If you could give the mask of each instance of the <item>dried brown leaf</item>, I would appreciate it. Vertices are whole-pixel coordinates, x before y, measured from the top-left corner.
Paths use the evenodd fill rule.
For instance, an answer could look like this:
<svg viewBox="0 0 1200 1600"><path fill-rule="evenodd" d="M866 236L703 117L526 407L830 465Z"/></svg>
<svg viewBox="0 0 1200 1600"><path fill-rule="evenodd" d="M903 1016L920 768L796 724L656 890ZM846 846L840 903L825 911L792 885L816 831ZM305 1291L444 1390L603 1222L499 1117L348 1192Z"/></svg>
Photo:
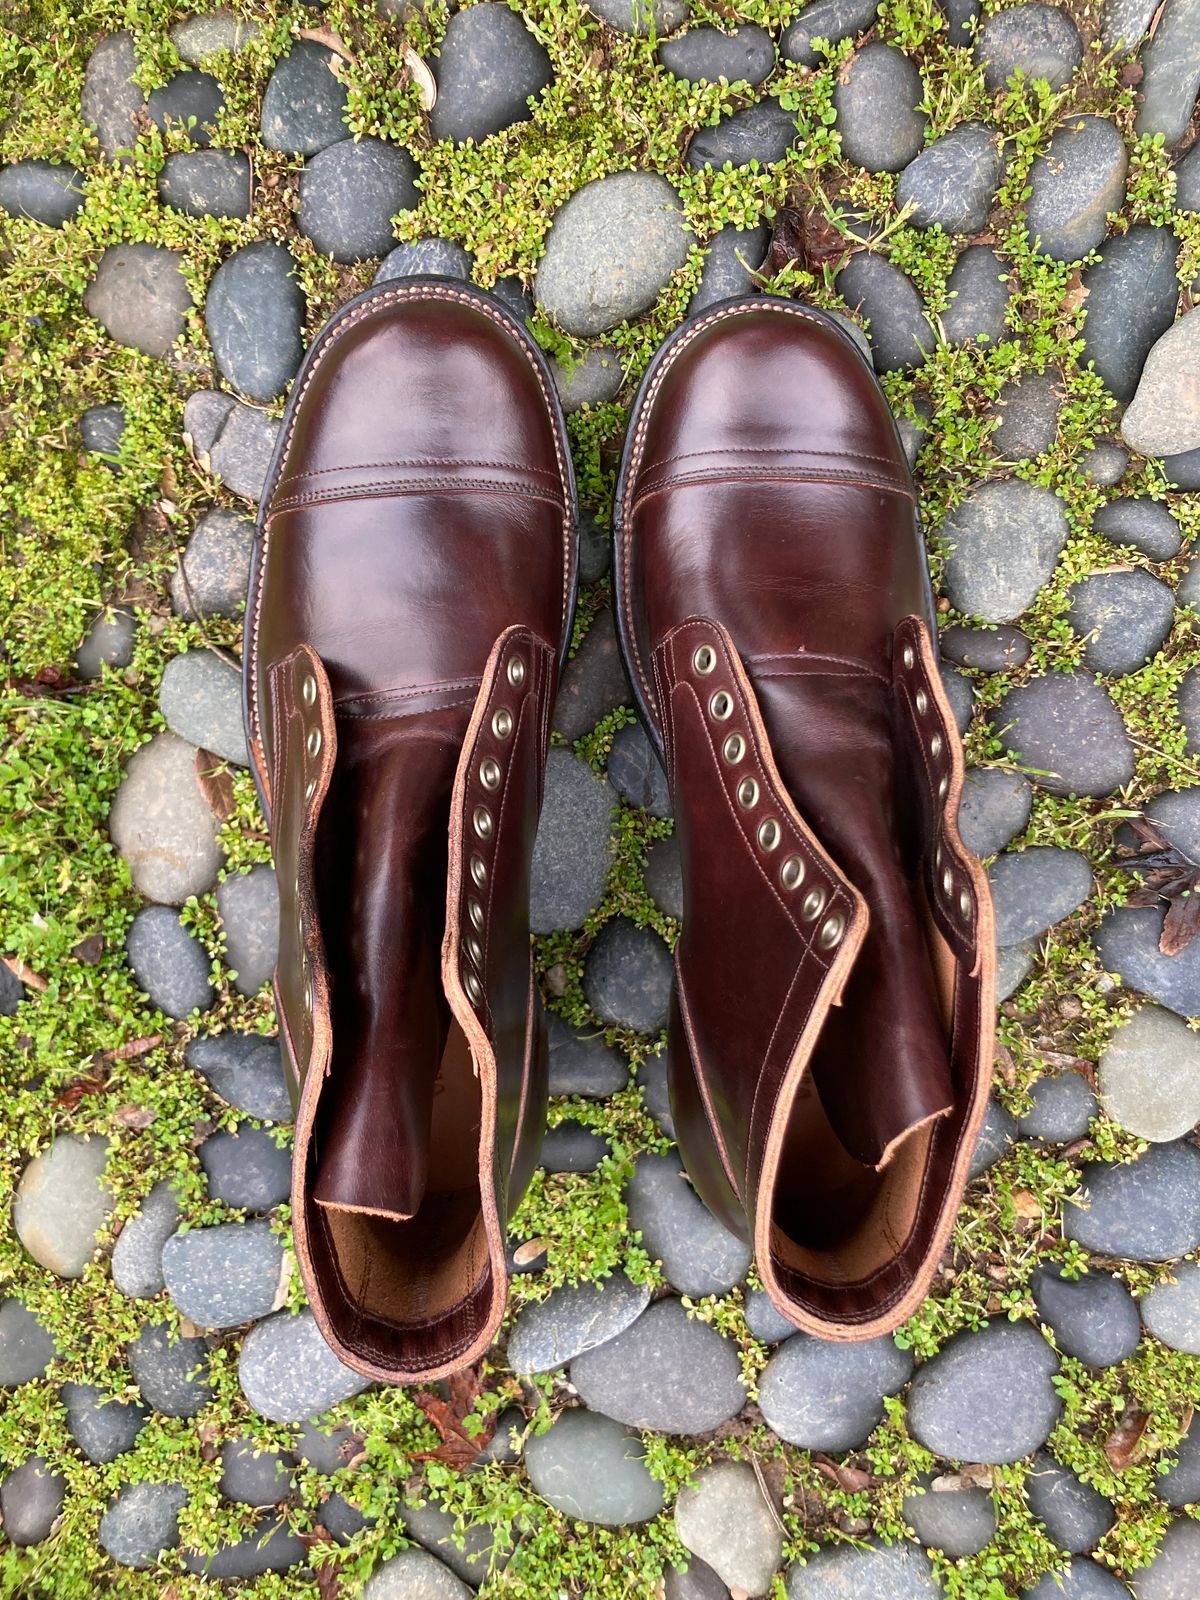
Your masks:
<svg viewBox="0 0 1200 1600"><path fill-rule="evenodd" d="M1117 1426L1104 1442L1103 1447L1106 1456L1114 1470L1123 1471L1141 1459L1143 1453L1140 1448L1150 1420L1148 1414L1133 1406L1129 1406Z"/></svg>

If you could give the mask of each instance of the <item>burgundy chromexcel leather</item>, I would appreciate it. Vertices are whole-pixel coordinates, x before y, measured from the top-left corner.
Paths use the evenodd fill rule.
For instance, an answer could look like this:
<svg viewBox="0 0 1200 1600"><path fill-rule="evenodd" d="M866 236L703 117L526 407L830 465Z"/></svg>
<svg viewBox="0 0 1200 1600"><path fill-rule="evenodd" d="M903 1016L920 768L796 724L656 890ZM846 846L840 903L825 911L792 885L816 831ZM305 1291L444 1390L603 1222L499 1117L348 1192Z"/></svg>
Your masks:
<svg viewBox="0 0 1200 1600"><path fill-rule="evenodd" d="M292 391L261 507L247 609L245 661L246 718L253 765L269 821L280 894L280 941L275 983L281 1040L297 1105L292 1201L295 1243L304 1285L324 1336L343 1360L373 1379L427 1382L475 1360L494 1338L506 1297L505 1221L531 1177L544 1128L547 1076L528 934L528 873L541 800L551 706L570 635L575 589L575 494L564 423L543 358L523 328L491 297L451 280L411 279L368 290L334 316L309 352Z"/></svg>
<svg viewBox="0 0 1200 1600"><path fill-rule="evenodd" d="M669 1034L671 1100L684 1164L709 1208L754 1245L762 1280L777 1308L802 1329L830 1338L866 1338L893 1328L918 1308L946 1245L989 1091L994 1007L993 922L985 874L961 843L956 822L963 772L960 742L938 673L931 593L912 482L889 409L870 368L832 318L793 302L763 297L722 303L685 324L655 357L632 412L615 512L618 632L641 714L666 766L681 849L685 894Z"/></svg>

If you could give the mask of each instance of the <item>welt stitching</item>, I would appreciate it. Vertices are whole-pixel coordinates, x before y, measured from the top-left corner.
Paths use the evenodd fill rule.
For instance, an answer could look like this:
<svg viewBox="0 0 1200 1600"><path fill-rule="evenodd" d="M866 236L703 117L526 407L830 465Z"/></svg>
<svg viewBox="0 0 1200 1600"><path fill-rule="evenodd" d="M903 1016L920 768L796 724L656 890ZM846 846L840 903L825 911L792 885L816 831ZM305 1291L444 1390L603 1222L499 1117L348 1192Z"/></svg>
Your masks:
<svg viewBox="0 0 1200 1600"><path fill-rule="evenodd" d="M469 676L453 680L439 680L423 686L400 687L345 696L343 700L335 704L335 709L340 710L340 705L348 703L367 702L375 700L393 700L424 697L450 689L471 689L476 687L478 680Z"/></svg>
<svg viewBox="0 0 1200 1600"><path fill-rule="evenodd" d="M672 488L732 482L758 482L803 483L827 482L863 487L915 501L913 494L905 488L883 478L833 469L816 469L806 472L785 472L747 467L742 469L700 470L690 473L678 473L643 482L632 504L637 505Z"/></svg>
<svg viewBox="0 0 1200 1600"><path fill-rule="evenodd" d="M355 463L342 467L316 468L280 477L279 484L343 472L380 470L399 467L419 467L426 466L483 468L494 470L508 470L554 481L554 475L547 470L535 466L503 460L469 459L445 459L438 457L413 457Z"/></svg>
<svg viewBox="0 0 1200 1600"><path fill-rule="evenodd" d="M303 493L278 496L273 500L267 521L280 514L304 506L333 503L362 498L415 496L430 490L466 494L480 492L499 495L510 495L541 500L557 506L562 503L562 497L536 485L524 485L495 480L454 477L427 477L401 481L391 480L369 480L337 489L333 488L319 489Z"/></svg>
<svg viewBox="0 0 1200 1600"><path fill-rule="evenodd" d="M675 462L708 456L740 454L770 456L800 454L820 458L843 459L878 462L888 465L895 465L892 458L859 451L815 450L808 448L801 450L787 450L776 447L756 447L731 445L701 450L693 450L662 458L659 467L670 465Z"/></svg>

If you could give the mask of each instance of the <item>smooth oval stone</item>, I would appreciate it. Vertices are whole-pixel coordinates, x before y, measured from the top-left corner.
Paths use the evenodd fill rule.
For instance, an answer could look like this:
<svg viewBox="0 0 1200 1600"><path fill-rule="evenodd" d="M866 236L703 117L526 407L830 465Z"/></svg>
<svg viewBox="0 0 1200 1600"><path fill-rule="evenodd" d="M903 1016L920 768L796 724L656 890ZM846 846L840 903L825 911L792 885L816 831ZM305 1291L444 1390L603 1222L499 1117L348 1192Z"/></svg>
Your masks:
<svg viewBox="0 0 1200 1600"><path fill-rule="evenodd" d="M646 1285L632 1283L623 1273L604 1280L557 1288L543 1301L530 1303L518 1315L508 1339L507 1361L513 1371L524 1376L551 1371L586 1351L616 1337L635 1321L649 1303L650 1291Z"/></svg>
<svg viewBox="0 0 1200 1600"><path fill-rule="evenodd" d="M224 377L248 399L265 403L279 397L297 371L304 352L305 298L297 278L297 263L287 247L270 241L260 241L238 249L221 264L210 283L205 304L205 322L217 365Z"/></svg>
<svg viewBox="0 0 1200 1600"><path fill-rule="evenodd" d="M165 1286L162 1268L163 1246L180 1224L181 1212L179 1202L168 1180L159 1180L144 1199L138 1212L124 1224L115 1244L111 1261L113 1282L123 1295L135 1299L149 1299L157 1295Z"/></svg>
<svg viewBox="0 0 1200 1600"><path fill-rule="evenodd" d="M264 1508L277 1504L289 1494L292 1486L292 1472L288 1457L276 1451L259 1449L253 1437L247 1435L227 1440L220 1451L221 1473L219 1485L221 1492L227 1499L256 1508Z"/></svg>
<svg viewBox="0 0 1200 1600"><path fill-rule="evenodd" d="M786 1577L786 1600L894 1600L939 1600L943 1592L927 1552L908 1544L884 1545L872 1541L864 1546L845 1544L826 1546L802 1564L790 1567Z"/></svg>
<svg viewBox="0 0 1200 1600"><path fill-rule="evenodd" d="M563 1411L547 1431L528 1440L524 1460L534 1489L547 1501L570 1517L604 1526L619 1527L648 1521L662 1509L665 1498L663 1487L650 1474L644 1463L644 1445L635 1433L614 1420L579 1408Z"/></svg>
<svg viewBox="0 0 1200 1600"><path fill-rule="evenodd" d="M178 73L163 86L153 91L147 100L147 112L152 122L164 133L184 132L193 147L204 149L211 144L217 121L225 105L224 96L218 81L207 72L191 70Z"/></svg>
<svg viewBox="0 0 1200 1600"><path fill-rule="evenodd" d="M188 1492L181 1484L142 1482L125 1486L109 1504L101 1519L98 1533L99 1543L118 1566L147 1571L155 1566L163 1552L176 1549L179 1542L178 1514L188 1502Z"/></svg>
<svg viewBox="0 0 1200 1600"><path fill-rule="evenodd" d="M1093 528L1116 545L1132 547L1154 561L1169 561L1180 551L1182 536L1178 522L1165 504L1143 497L1122 497L1109 502L1100 509L1093 520ZM1180 603L1187 603L1180 584Z"/></svg>
<svg viewBox="0 0 1200 1600"><path fill-rule="evenodd" d="M555 1095L577 1095L593 1099L605 1099L629 1084L629 1063L620 1050L606 1044L602 1032L593 1027L574 1028L555 1012L545 1013L549 1054L550 1094Z"/></svg>
<svg viewBox="0 0 1200 1600"><path fill-rule="evenodd" d="M398 245L385 256L375 274L373 282L378 283L413 276L431 274L469 279L474 265L472 255L460 244L445 239L430 237ZM493 293L499 293L499 286L495 286ZM523 307L520 313L523 321L525 313Z"/></svg>
<svg viewBox="0 0 1200 1600"><path fill-rule="evenodd" d="M873 25L880 8L881 0L815 0L803 7L799 15L786 29L781 40L781 52L786 60L810 67L816 67L821 59L811 45L814 39L823 39L832 44L850 36L864 32Z"/></svg>
<svg viewBox="0 0 1200 1600"><path fill-rule="evenodd" d="M1152 1561L1134 1574L1133 1587L1137 1600L1193 1600L1196 1574L1200 1567L1200 1522L1190 1518L1178 1518L1168 1528Z"/></svg>
<svg viewBox="0 0 1200 1600"><path fill-rule="evenodd" d="M347 265L385 255L395 245L392 217L417 205L418 197L415 185L416 168L408 151L377 138L344 139L323 149L305 164L300 179L299 231L322 252Z"/></svg>
<svg viewBox="0 0 1200 1600"><path fill-rule="evenodd" d="M941 316L942 327L948 344L997 343L1005 337L1007 309L1012 298L1009 269L997 252L986 245L972 245L961 253L947 281L948 306Z"/></svg>
<svg viewBox="0 0 1200 1600"><path fill-rule="evenodd" d="M1034 1457L1023 1485L1031 1512L1042 1522L1053 1541L1061 1548L1072 1554L1079 1554L1094 1547L1115 1522L1115 1513L1111 1502L1044 1451L1040 1451Z"/></svg>
<svg viewBox="0 0 1200 1600"><path fill-rule="evenodd" d="M1063 1234L1091 1251L1121 1259L1152 1262L1174 1260L1196 1249L1200 1242L1200 1152L1184 1141L1156 1145L1127 1163L1092 1162L1085 1170L1079 1192L1064 1209Z"/></svg>
<svg viewBox="0 0 1200 1600"><path fill-rule="evenodd" d="M1152 39L1142 52L1143 77L1140 85L1141 103L1134 125L1138 136L1162 135L1164 145L1169 148L1183 137L1196 102L1200 79L1200 17L1194 4L1174 4L1164 9Z"/></svg>
<svg viewBox="0 0 1200 1600"><path fill-rule="evenodd" d="M1102 796L1124 786L1134 775L1133 752L1120 714L1106 691L1082 672L1041 675L1009 693L993 713L992 723L1000 740L1029 772L1035 786L1059 795Z"/></svg>
<svg viewBox="0 0 1200 1600"><path fill-rule="evenodd" d="M685 1176L678 1153L660 1155L648 1152L638 1157L626 1193L630 1225L641 1233L643 1245L651 1257L661 1263L669 1284L681 1293L694 1297L726 1293L743 1278L752 1258L750 1249L710 1213Z"/></svg>
<svg viewBox="0 0 1200 1600"><path fill-rule="evenodd" d="M1090 864L1079 852L1052 846L1031 846L1022 851L1000 854L989 871L995 915L997 944L1011 945L1038 935L1079 908L1092 895L1093 879Z"/></svg>
<svg viewBox="0 0 1200 1600"><path fill-rule="evenodd" d="M339 74L345 67L333 52L312 40L293 40L289 53L274 66L263 95L260 124L266 148L308 157L347 137L347 90Z"/></svg>
<svg viewBox="0 0 1200 1600"><path fill-rule="evenodd" d="M1027 82L1043 80L1055 91L1069 83L1082 61L1083 48L1078 29L1066 11L1054 6L1039 4L1023 4L994 12L977 32L974 48L977 60L983 64L986 87L994 94L1004 89L1014 73L1019 71Z"/></svg>
<svg viewBox="0 0 1200 1600"><path fill-rule="evenodd" d="M1000 1160L1016 1140L1017 1130L1015 1119L1005 1106L993 1096L988 1100L969 1171L969 1177L973 1179L980 1176Z"/></svg>
<svg viewBox="0 0 1200 1600"><path fill-rule="evenodd" d="M849 308L865 317L869 323L868 334L875 368L881 373L920 367L934 346L934 335L915 285L897 268L876 253L861 252L853 256L836 280L837 291Z"/></svg>
<svg viewBox="0 0 1200 1600"><path fill-rule="evenodd" d="M735 168L745 167L754 160L762 166L772 166L781 161L792 147L797 133L796 115L773 98L768 97L728 116L714 125L698 129L688 148L687 164L694 169L723 168L727 162Z"/></svg>
<svg viewBox="0 0 1200 1600"><path fill-rule="evenodd" d="M798 1333L780 1346L765 1367L759 1382L759 1405L768 1424L782 1439L805 1448L839 1453L862 1445L884 1415L883 1397L896 1393L909 1380L913 1367L911 1352L900 1350L890 1335L854 1343L830 1342Z"/></svg>
<svg viewBox="0 0 1200 1600"><path fill-rule="evenodd" d="M1003 625L987 628L972 628L959 624L954 624L940 633L939 642L942 655L960 666L993 673L1019 668L1028 660L1031 648L1029 640L1018 628Z"/></svg>
<svg viewBox="0 0 1200 1600"><path fill-rule="evenodd" d="M262 1318L275 1309L290 1270L285 1261L282 1244L267 1222L247 1221L192 1229L172 1235L164 1245L162 1263L167 1292L181 1314L200 1328L229 1329Z"/></svg>
<svg viewBox="0 0 1200 1600"><path fill-rule="evenodd" d="M1062 1403L1050 1380L1059 1373L1059 1363L1050 1346L1030 1324L993 1319L980 1331L959 1333L919 1370L909 1393L908 1418L912 1436L936 1454L952 1459L997 1464L1016 1461L1044 1444L1057 1421Z"/></svg>
<svg viewBox="0 0 1200 1600"><path fill-rule="evenodd" d="M292 1109L277 1037L231 1032L214 1036L193 1038L185 1048L185 1062L206 1079L213 1092L230 1105L257 1119L269 1121L291 1121Z"/></svg>
<svg viewBox="0 0 1200 1600"><path fill-rule="evenodd" d="M1200 1039L1177 1014L1149 1004L1118 1025L1100 1056L1098 1072L1101 1098L1110 1117L1137 1135L1155 1142L1171 1141L1188 1133L1200 1119Z"/></svg>
<svg viewBox="0 0 1200 1600"><path fill-rule="evenodd" d="M238 766L249 766L249 758L241 707L241 672L213 650L191 649L167 662L159 687L159 707L169 728L182 739Z"/></svg>
<svg viewBox="0 0 1200 1600"><path fill-rule="evenodd" d="M626 1027L643 1034L656 1035L667 1025L673 969L671 953L659 935L651 928L639 928L626 918L616 917L606 923L587 953L584 971L584 989L589 1006L603 1022Z"/></svg>
<svg viewBox="0 0 1200 1600"><path fill-rule="evenodd" d="M1086 1136L1092 1119L1098 1112L1098 1103L1087 1082L1081 1074L1068 1070L1056 1076L1047 1076L1036 1081L1030 1088L1031 1108L1017 1121L1022 1138L1051 1143L1067 1143Z"/></svg>
<svg viewBox="0 0 1200 1600"><path fill-rule="evenodd" d="M1006 166L1001 133L979 123L969 122L961 124L920 152L903 171L897 185L896 200L898 207L913 206L908 218L912 226L923 228L939 226L947 233L978 233L984 228Z"/></svg>
<svg viewBox="0 0 1200 1600"><path fill-rule="evenodd" d="M99 1465L107 1464L131 1449L147 1419L148 1412L145 1406L116 1400L93 1385L81 1384L64 1384L60 1393L67 1415L67 1426L72 1438L89 1461Z"/></svg>
<svg viewBox="0 0 1200 1600"><path fill-rule="evenodd" d="M1167 585L1143 570L1092 574L1073 586L1068 617L1077 634L1085 639L1083 658L1088 667L1113 677L1137 671L1161 649L1172 628L1175 610L1175 595Z"/></svg>
<svg viewBox="0 0 1200 1600"><path fill-rule="evenodd" d="M102 156L128 166L131 159L129 153L136 146L139 134L138 119L145 105L145 95L134 80L139 61L133 35L125 29L103 37L89 58L85 72L81 101L82 121L95 131Z"/></svg>
<svg viewBox="0 0 1200 1600"><path fill-rule="evenodd" d="M876 41L863 47L843 70L833 94L842 157L872 173L896 172L908 166L922 149L928 117L920 108L925 91L917 66L892 45Z"/></svg>
<svg viewBox="0 0 1200 1600"><path fill-rule="evenodd" d="M546 765L544 799L531 865L530 928L536 935L580 927L601 902L613 856L612 819L614 804L611 790L583 760L567 749L550 751Z"/></svg>
<svg viewBox="0 0 1200 1600"><path fill-rule="evenodd" d="M561 360L552 359L551 371L557 393L565 413L571 414L586 406L596 406L615 398L625 380L620 354L615 348L606 346L589 350L582 361L567 367Z"/></svg>
<svg viewBox="0 0 1200 1600"><path fill-rule="evenodd" d="M1133 1354L1142 1333L1137 1305L1121 1280L1094 1268L1078 1279L1067 1279L1057 1267L1045 1266L1035 1271L1031 1287L1041 1320L1053 1330L1060 1351L1093 1367L1113 1366Z"/></svg>
<svg viewBox="0 0 1200 1600"><path fill-rule="evenodd" d="M361 1592L361 1600L472 1600L474 1591L425 1549L410 1547L384 1561L374 1571Z"/></svg>
<svg viewBox="0 0 1200 1600"><path fill-rule="evenodd" d="M105 250L84 296L84 306L115 342L161 359L169 355L176 340L183 334L192 300L181 270L182 255L177 251L149 243L138 242L112 245Z"/></svg>
<svg viewBox="0 0 1200 1600"><path fill-rule="evenodd" d="M226 51L237 54L262 35L258 24L237 17L228 9L221 7L213 11L192 16L171 26L170 37L181 59L192 65L198 65L219 52Z"/></svg>
<svg viewBox="0 0 1200 1600"><path fill-rule="evenodd" d="M983 482L970 490L944 521L939 538L948 549L943 581L947 595L960 612L996 622L1010 622L1021 615L1052 576L1069 533L1064 503L1052 490L1016 478Z"/></svg>
<svg viewBox="0 0 1200 1600"><path fill-rule="evenodd" d="M1200 1262L1181 1262L1174 1270L1174 1281L1157 1285L1142 1299L1140 1307L1142 1319L1148 1331L1169 1348L1191 1355L1200 1355Z"/></svg>
<svg viewBox="0 0 1200 1600"><path fill-rule="evenodd" d="M165 1323L149 1321L127 1348L130 1370L144 1400L157 1412L170 1417L190 1418L199 1413L212 1397L212 1386L206 1375L208 1352L203 1339L193 1337L174 1337Z"/></svg>
<svg viewBox="0 0 1200 1600"><path fill-rule="evenodd" d="M1100 117L1082 116L1067 121L1053 134L1047 152L1035 161L1031 177L1031 194L1026 206L1029 235L1042 252L1061 262L1077 261L1101 243L1106 230L1108 213L1119 211L1124 202L1129 155L1120 132L1114 124Z"/></svg>
<svg viewBox="0 0 1200 1600"><path fill-rule="evenodd" d="M1035 1585L1022 1591L1021 1600L1129 1600L1129 1590L1114 1574L1090 1560L1077 1558L1068 1561L1061 1579L1057 1572L1046 1573Z"/></svg>
<svg viewBox="0 0 1200 1600"><path fill-rule="evenodd" d="M310 1311L298 1313L278 1312L255 1325L243 1341L239 1359L239 1381L250 1406L271 1421L298 1422L317 1417L335 1403L358 1394L369 1386L369 1380L341 1362L327 1345Z"/></svg>
<svg viewBox="0 0 1200 1600"><path fill-rule="evenodd" d="M196 1011L205 1011L213 1002L215 995L209 976L210 960L202 945L185 926L171 907L147 906L137 913L126 937L126 954L134 977L153 1003L168 1016L181 1019Z"/></svg>
<svg viewBox="0 0 1200 1600"><path fill-rule="evenodd" d="M25 217L52 227L62 227L76 216L84 203L84 173L69 163L57 163L35 158L15 162L0 168L0 209L15 217Z"/></svg>
<svg viewBox="0 0 1200 1600"><path fill-rule="evenodd" d="M159 196L163 203L189 215L245 219L250 215L251 169L248 157L242 151L200 150L192 152L176 152L168 156L157 180Z"/></svg>
<svg viewBox="0 0 1200 1600"><path fill-rule="evenodd" d="M553 71L548 53L517 12L500 3L486 3L455 12L449 19L434 67L439 92L429 117L434 139L480 140L530 116L527 100L538 95L553 81Z"/></svg>
<svg viewBox="0 0 1200 1600"><path fill-rule="evenodd" d="M767 1500L754 1469L746 1462L718 1461L700 1470L694 1483L681 1490L675 1508L675 1526L681 1543L714 1571L723 1582L747 1595L760 1595L768 1592L782 1559L783 1533L777 1512Z"/></svg>
<svg viewBox="0 0 1200 1600"><path fill-rule="evenodd" d="M37 1263L60 1278L79 1279L95 1253L98 1236L105 1229L112 1210L112 1194L104 1181L110 1142L104 1137L81 1138L62 1133L27 1164L18 1182L12 1208L12 1226L23 1247Z"/></svg>
<svg viewBox="0 0 1200 1600"><path fill-rule="evenodd" d="M694 83L718 82L759 84L770 74L775 64L775 46L770 36L763 28L750 24L745 24L727 33L712 27L693 28L661 45L658 53L660 62L672 75Z"/></svg>
<svg viewBox="0 0 1200 1600"><path fill-rule="evenodd" d="M1173 457L1200 448L1200 388L1194 377L1200 359L1200 317L1196 308L1188 312L1159 337L1148 354L1134 398L1121 420L1121 435L1127 444L1142 455Z"/></svg>
<svg viewBox="0 0 1200 1600"><path fill-rule="evenodd" d="M1129 465L1129 453L1121 446L1110 440L1093 441L1080 460L1081 469L1088 481L1104 487L1112 487L1121 481Z"/></svg>
<svg viewBox="0 0 1200 1600"><path fill-rule="evenodd" d="M1099 248L1100 259L1083 270L1083 285L1087 291L1083 332L1084 359L1091 362L1115 398L1126 404L1133 398L1148 352L1174 319L1179 294L1176 267L1179 245L1173 230L1164 226L1136 225L1120 236L1108 240Z"/></svg>
<svg viewBox="0 0 1200 1600"><path fill-rule="evenodd" d="M181 904L191 896L203 894L212 887L222 858L218 842L219 824L200 781L197 747L172 732L156 735L131 756L110 808L108 823L110 840L128 865L135 889L149 898L165 904Z"/></svg>
<svg viewBox="0 0 1200 1600"><path fill-rule="evenodd" d="M1117 973L1126 984L1184 1017L1200 1014L1200 949L1194 941L1173 956L1163 955L1160 946L1165 911L1155 908L1120 907L1108 913L1094 937L1097 952L1106 970Z"/></svg>
<svg viewBox="0 0 1200 1600"><path fill-rule="evenodd" d="M1056 370L1030 372L1005 384L998 397L994 412L998 420L991 436L992 447L1004 460L1013 462L1034 459L1050 449L1056 439L1059 412L1064 396L1061 376Z"/></svg>
<svg viewBox="0 0 1200 1600"><path fill-rule="evenodd" d="M992 1496L987 1490L979 1488L938 1489L938 1478L924 1474L918 1481L925 1493L910 1492L903 1501L903 1514L922 1544L939 1550L952 1560L979 1553L995 1536L997 1521Z"/></svg>
<svg viewBox="0 0 1200 1600"><path fill-rule="evenodd" d="M1167 1448L1157 1464L1164 1466L1166 1458L1174 1458L1173 1463L1158 1478L1155 1485L1156 1494L1167 1504L1177 1508L1200 1502L1200 1426L1193 1417L1178 1444Z"/></svg>

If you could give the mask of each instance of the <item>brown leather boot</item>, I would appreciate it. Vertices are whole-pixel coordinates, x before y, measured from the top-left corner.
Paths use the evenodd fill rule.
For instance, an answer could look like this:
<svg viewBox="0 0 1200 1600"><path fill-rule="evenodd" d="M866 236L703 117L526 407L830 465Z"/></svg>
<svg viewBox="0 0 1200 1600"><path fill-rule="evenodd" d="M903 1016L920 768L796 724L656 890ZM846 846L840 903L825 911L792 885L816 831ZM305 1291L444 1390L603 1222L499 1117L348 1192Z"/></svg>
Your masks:
<svg viewBox="0 0 1200 1600"><path fill-rule="evenodd" d="M618 494L615 565L620 639L643 719L666 764L683 858L684 907L669 1044L674 1117L685 1165L710 1208L754 1245L763 1282L777 1308L799 1326L827 1338L861 1339L892 1329L919 1306L948 1238L988 1093L993 1022L993 925L986 876L961 844L956 821L963 771L959 740L938 674L931 593L910 475L884 395L851 339L830 317L792 302L760 297L723 303L682 327L657 354L633 409Z"/></svg>
<svg viewBox="0 0 1200 1600"><path fill-rule="evenodd" d="M295 1242L304 1284L322 1332L339 1357L370 1377L395 1382L428 1381L476 1360L493 1338L506 1300L505 1221L532 1174L543 1133L547 1079L528 938L528 875L542 793L550 710L570 635L575 589L575 495L565 427L544 360L522 327L492 298L449 280L415 279L370 290L339 311L314 344L295 383L263 498L247 610L245 670L247 732L274 848L280 899L280 945L275 981L281 1040L298 1091L292 1199Z"/></svg>

